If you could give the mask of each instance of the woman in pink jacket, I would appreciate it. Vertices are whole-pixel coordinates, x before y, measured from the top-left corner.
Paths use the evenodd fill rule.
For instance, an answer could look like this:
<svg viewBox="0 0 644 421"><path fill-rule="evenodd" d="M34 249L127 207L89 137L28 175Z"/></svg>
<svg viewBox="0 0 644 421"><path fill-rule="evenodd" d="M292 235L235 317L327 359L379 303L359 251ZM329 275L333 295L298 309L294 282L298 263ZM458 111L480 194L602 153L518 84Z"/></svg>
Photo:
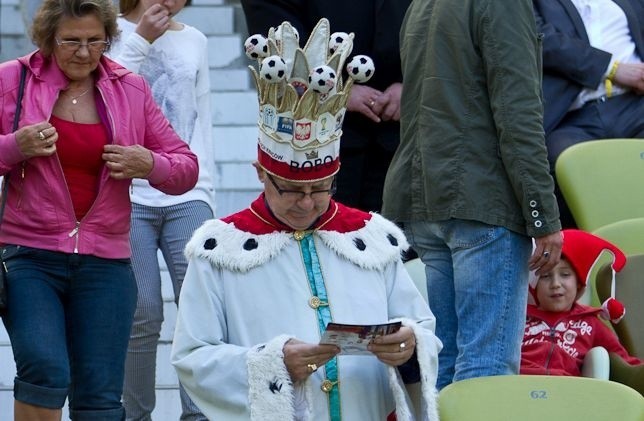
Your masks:
<svg viewBox="0 0 644 421"><path fill-rule="evenodd" d="M195 185L198 173L197 159L172 128L154 102L147 82L102 55L117 35L116 12L110 0L45 0L34 20L31 37L39 49L29 55L0 65L0 175L5 176L6 207L0 229L3 264L7 272L8 308L3 320L11 341L17 368L14 386L15 420L59 420L65 399L69 399L70 413L73 420L122 420L125 414L120 401L123 382L123 367L136 299L136 286L131 269L129 237L130 215L129 188L132 178L143 178L166 194L183 194ZM26 70L18 129L12 130L23 66Z"/></svg>

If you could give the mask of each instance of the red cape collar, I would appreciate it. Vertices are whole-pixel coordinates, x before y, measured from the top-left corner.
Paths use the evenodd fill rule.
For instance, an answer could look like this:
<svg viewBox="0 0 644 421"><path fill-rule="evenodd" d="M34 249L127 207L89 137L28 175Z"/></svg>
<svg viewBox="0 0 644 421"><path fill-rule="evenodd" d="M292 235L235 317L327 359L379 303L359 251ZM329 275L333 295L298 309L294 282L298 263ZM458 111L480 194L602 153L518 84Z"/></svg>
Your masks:
<svg viewBox="0 0 644 421"><path fill-rule="evenodd" d="M232 223L237 229L257 235L278 232L292 232L296 230L277 220L265 203L263 192L248 208L230 216L223 218L222 221L226 223ZM345 206L331 199L329 208L310 229L315 230L335 231L341 233L345 233L355 231L364 227L371 218L371 214L363 211Z"/></svg>

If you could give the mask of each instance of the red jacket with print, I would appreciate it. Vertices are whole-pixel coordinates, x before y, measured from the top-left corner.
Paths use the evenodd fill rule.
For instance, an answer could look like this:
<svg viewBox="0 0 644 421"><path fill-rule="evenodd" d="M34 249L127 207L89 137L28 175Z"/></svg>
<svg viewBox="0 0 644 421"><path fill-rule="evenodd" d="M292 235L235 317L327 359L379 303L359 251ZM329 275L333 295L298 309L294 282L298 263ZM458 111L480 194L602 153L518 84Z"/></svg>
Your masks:
<svg viewBox="0 0 644 421"><path fill-rule="evenodd" d="M616 336L598 317L599 309L576 303L569 312L550 312L541 310L532 305L528 305L526 322L522 346L520 374L529 374L580 376L582 363L587 352L593 347L602 346L609 352L618 353L628 364L641 364L643 361L629 355Z"/></svg>

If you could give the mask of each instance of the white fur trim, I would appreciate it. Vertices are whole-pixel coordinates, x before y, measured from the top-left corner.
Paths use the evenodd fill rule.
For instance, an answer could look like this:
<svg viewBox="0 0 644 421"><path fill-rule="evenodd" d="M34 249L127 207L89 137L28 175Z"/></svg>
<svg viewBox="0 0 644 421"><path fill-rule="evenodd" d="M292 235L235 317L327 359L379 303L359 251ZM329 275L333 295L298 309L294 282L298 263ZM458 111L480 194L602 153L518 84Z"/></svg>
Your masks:
<svg viewBox="0 0 644 421"><path fill-rule="evenodd" d="M394 399L396 403L396 417L397 421L413 421L414 419L413 410L407 397L407 394L404 388L404 384L397 368L392 366L388 366L389 385L393 393Z"/></svg>
<svg viewBox="0 0 644 421"><path fill-rule="evenodd" d="M293 403L294 398L293 387L289 374L283 361L283 346L292 336L282 335L261 346L257 346L249 350L247 361L251 420L264 421L274 420L276 421L293 420L295 413Z"/></svg>
<svg viewBox="0 0 644 421"><path fill-rule="evenodd" d="M372 217L363 228L349 233L343 233L322 230L318 231L319 238L330 248L353 263L364 269L371 270L383 270L387 265L400 259L401 253L406 250L409 246L405 236L398 226L376 213L372 213ZM358 244L364 245L364 250L359 249Z"/></svg>
<svg viewBox="0 0 644 421"><path fill-rule="evenodd" d="M425 409L426 419L432 421L439 420L438 405L437 399L438 395L435 378L437 374L438 356L438 350L434 343L430 343L426 339L426 335L424 335L417 323L412 320L407 319L403 319L402 324L411 328L414 332L416 339L416 352L421 374L421 387L423 399L423 408Z"/></svg>
<svg viewBox="0 0 644 421"><path fill-rule="evenodd" d="M260 235L256 235L239 230L232 224L227 224L220 220L209 220L196 230L186 247L186 255L189 259L194 256L209 260L216 267L221 267L234 272L245 272L270 260L279 254L292 238L292 234L282 232ZM243 246L249 241L256 241L256 247L249 249Z"/></svg>
<svg viewBox="0 0 644 421"><path fill-rule="evenodd" d="M422 401L421 405L423 414L423 421L439 421L437 398L438 393L435 387L435 381L437 369L437 359L438 351L434 343L429 343L426 339L426 333L417 323L410 319L401 318L402 325L409 327L413 330L416 342L416 355L420 366ZM405 390L397 368L392 367L388 367L390 386L393 392L396 403L396 414L398 421L409 420L413 420L414 416L407 399L407 395Z"/></svg>
<svg viewBox="0 0 644 421"><path fill-rule="evenodd" d="M196 230L184 251L188 259L195 256L206 259L214 266L235 272L246 272L273 259L292 241L296 241L291 232L279 232L257 235L239 230L232 224L227 224L220 220L209 220ZM318 236L324 244L341 256L365 270L382 270L389 264L399 259L402 251L406 250L409 245L402 231L393 223L377 214L373 214L364 227L356 231L345 233L324 230L314 231L313 235ZM364 246L362 251L357 245ZM247 247L250 243L254 247Z"/></svg>

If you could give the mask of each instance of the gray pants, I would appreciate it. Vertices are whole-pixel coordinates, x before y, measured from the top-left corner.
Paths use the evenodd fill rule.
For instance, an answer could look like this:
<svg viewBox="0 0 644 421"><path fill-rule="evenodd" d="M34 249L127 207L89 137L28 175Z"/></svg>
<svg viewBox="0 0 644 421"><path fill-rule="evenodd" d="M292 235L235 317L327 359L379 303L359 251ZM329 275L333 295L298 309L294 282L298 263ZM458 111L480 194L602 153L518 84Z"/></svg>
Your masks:
<svg viewBox="0 0 644 421"><path fill-rule="evenodd" d="M176 304L187 267L187 262L183 253L185 246L195 229L202 225L205 220L213 218L213 212L207 204L201 201L192 201L167 207L151 207L133 204L132 213L131 241L132 245L132 264L138 287L137 307L131 333L125 367L123 402L126 412L127 420L138 421L151 420L151 414L156 404L155 381L157 348L163 319L163 303L161 289L161 278L157 252L161 250L171 278ZM206 420L180 385L182 409L181 420Z"/></svg>

